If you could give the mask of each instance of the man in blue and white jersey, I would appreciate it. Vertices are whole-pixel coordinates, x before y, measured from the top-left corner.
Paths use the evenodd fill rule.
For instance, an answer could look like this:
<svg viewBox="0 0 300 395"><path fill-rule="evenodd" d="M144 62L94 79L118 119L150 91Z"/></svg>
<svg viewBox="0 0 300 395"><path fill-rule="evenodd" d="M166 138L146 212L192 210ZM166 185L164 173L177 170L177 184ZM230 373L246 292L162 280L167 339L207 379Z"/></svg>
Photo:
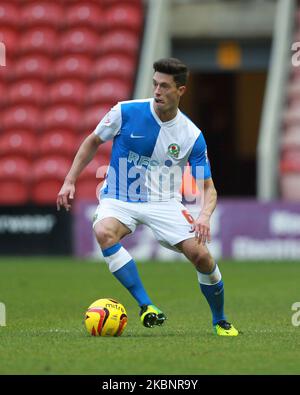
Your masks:
<svg viewBox="0 0 300 395"><path fill-rule="evenodd" d="M224 286L219 268L209 252L206 243L210 241L210 218L216 206L217 195L212 178L205 140L201 130L178 109L180 99L186 89L188 69L179 59L168 58L155 61L153 79L154 97L150 99L121 102L117 103L98 124L96 128L82 143L76 155L57 198L58 209L62 206L69 210L75 193L75 182L81 172L95 155L99 146L109 140L113 140L111 159L104 183L100 191L99 202L93 225L94 232L110 271L133 296L140 307L140 317L144 326L149 327L163 324L166 318L165 314L154 305L143 285L133 259L120 242L123 237L133 232L140 223L150 227L158 241L166 247L181 252L194 264L200 288L210 307L212 314L212 322L215 333L222 336L238 336L238 331L227 321L224 311ZM193 176L202 192L203 199L199 216L195 220L182 203L181 188L182 178L185 166L189 163Z"/></svg>

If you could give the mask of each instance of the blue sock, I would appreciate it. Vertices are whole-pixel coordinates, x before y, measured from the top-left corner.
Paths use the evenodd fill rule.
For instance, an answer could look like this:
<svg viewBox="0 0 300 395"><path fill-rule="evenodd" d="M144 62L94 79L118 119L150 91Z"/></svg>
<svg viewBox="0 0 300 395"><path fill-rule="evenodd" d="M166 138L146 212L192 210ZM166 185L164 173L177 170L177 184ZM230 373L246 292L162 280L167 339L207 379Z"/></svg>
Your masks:
<svg viewBox="0 0 300 395"><path fill-rule="evenodd" d="M146 291L142 283L138 273L136 265L133 259L127 263L119 269L112 274L120 281L122 285L126 287L131 294L137 301L140 306L145 304L146 305L153 304Z"/></svg>
<svg viewBox="0 0 300 395"><path fill-rule="evenodd" d="M205 297L210 307L212 313L212 317L213 325L215 325L221 320L226 320L226 318L224 312L224 285L222 280L221 279L218 283L211 285L200 284L200 286L201 290Z"/></svg>

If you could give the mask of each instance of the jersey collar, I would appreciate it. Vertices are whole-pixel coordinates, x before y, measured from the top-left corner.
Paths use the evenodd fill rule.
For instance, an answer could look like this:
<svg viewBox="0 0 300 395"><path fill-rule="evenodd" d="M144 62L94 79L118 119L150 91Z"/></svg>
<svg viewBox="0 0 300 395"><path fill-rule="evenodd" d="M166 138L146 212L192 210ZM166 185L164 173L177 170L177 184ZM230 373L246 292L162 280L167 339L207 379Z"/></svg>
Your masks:
<svg viewBox="0 0 300 395"><path fill-rule="evenodd" d="M153 116L157 123L161 126L171 126L175 124L178 120L180 118L180 114L181 114L180 110L178 108L176 116L172 119L170 121L162 122L156 113L154 107L154 100L152 97L150 100L150 106L151 112Z"/></svg>

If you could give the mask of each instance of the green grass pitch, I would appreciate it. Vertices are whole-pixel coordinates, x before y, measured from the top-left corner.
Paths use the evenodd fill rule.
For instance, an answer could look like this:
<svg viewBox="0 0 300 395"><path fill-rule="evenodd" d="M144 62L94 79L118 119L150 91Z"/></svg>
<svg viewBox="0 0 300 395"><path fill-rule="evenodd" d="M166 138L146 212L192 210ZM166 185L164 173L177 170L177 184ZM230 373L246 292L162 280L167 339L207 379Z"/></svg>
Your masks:
<svg viewBox="0 0 300 395"><path fill-rule="evenodd" d="M227 318L243 333L236 338L221 338L213 334L209 308L199 288L196 275L191 265L183 262L171 263L154 262L138 263L140 274L152 299L169 317L164 327L144 328L139 321L137 303L109 272L105 264L68 258L0 258L0 301L6 305L6 326L0 327L0 374L123 374L134 375L145 374L178 375L223 374L300 374L300 326L292 326L292 304L300 300L300 264L296 262L241 262L223 261L219 263L225 285L225 301ZM120 338L95 338L88 335L83 324L84 312L93 301L103 297L114 297L125 305L128 315L128 326Z"/></svg>

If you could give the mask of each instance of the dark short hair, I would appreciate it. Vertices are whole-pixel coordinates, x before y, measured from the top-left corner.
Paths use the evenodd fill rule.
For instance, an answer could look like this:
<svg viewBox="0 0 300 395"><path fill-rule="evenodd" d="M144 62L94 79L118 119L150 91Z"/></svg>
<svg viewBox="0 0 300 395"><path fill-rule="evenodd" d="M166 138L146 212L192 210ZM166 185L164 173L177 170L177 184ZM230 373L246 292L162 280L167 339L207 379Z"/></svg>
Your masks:
<svg viewBox="0 0 300 395"><path fill-rule="evenodd" d="M187 67L183 62L176 58L163 58L154 62L153 67L155 72L159 72L167 74L172 75L177 86L177 87L181 86L186 85L189 73L189 71Z"/></svg>

